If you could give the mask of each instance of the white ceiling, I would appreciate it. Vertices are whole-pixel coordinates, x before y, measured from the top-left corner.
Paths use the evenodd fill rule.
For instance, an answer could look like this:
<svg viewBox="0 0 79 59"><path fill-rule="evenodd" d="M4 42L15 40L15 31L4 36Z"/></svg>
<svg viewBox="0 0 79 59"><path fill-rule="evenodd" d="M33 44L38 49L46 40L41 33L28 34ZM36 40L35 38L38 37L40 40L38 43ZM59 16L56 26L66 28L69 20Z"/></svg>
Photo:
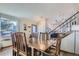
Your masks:
<svg viewBox="0 0 79 59"><path fill-rule="evenodd" d="M51 19L61 19L59 18L65 19L66 17L70 17L70 13L71 15L75 12L73 11L77 11L79 8L79 4L62 4L48 3L5 3L7 4L3 3L5 4L0 4L0 12L3 13L8 14L19 17L26 18L31 18L37 16L42 16L47 17Z"/></svg>

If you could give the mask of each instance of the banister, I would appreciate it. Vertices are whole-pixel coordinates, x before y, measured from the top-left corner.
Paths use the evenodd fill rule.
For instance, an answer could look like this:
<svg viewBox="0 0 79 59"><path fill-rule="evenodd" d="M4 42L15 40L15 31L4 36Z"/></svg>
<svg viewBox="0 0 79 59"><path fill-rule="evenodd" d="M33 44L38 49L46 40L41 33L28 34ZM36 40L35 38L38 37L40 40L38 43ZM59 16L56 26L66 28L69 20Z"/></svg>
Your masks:
<svg viewBox="0 0 79 59"><path fill-rule="evenodd" d="M56 27L56 28L49 32L50 33L55 30L59 27L61 26L68 21L73 17L79 13L79 11L78 11L70 17L62 23ZM72 20L71 19L71 21L72 21Z"/></svg>

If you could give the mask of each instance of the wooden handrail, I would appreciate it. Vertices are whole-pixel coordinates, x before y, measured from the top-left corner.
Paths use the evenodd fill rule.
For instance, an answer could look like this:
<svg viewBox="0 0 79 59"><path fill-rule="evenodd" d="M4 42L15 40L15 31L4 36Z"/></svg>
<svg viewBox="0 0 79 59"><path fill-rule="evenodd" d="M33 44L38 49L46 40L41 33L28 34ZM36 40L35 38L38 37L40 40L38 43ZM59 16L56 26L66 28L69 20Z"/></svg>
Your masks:
<svg viewBox="0 0 79 59"><path fill-rule="evenodd" d="M77 11L77 12L66 20L62 23L56 27L56 28L49 32L50 33L55 30L59 27L61 26L68 21L73 17L79 13L79 11ZM72 20L71 19L71 21L72 21Z"/></svg>

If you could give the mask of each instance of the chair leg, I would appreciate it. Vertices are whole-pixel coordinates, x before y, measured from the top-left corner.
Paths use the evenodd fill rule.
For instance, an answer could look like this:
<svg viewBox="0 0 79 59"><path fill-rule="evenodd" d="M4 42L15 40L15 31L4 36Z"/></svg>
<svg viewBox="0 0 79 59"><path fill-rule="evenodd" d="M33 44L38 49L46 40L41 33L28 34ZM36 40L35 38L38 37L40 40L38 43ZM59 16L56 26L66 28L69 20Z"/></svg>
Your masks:
<svg viewBox="0 0 79 59"><path fill-rule="evenodd" d="M16 53L13 49L13 56L16 56Z"/></svg>
<svg viewBox="0 0 79 59"><path fill-rule="evenodd" d="M32 51L30 47L28 47L27 50L27 56L31 56L31 51Z"/></svg>

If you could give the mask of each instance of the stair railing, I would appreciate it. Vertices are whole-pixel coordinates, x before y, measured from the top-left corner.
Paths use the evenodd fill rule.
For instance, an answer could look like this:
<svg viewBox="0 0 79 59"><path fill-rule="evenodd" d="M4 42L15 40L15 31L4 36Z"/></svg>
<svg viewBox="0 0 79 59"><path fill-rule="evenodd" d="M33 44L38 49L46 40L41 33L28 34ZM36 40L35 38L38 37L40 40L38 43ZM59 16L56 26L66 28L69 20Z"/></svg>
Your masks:
<svg viewBox="0 0 79 59"><path fill-rule="evenodd" d="M77 11L77 12L66 20L62 23L56 27L56 28L49 32L50 33L55 32L59 33L60 32L68 32L72 31L72 25L76 25L76 18L79 16L77 16L79 13L79 11Z"/></svg>

